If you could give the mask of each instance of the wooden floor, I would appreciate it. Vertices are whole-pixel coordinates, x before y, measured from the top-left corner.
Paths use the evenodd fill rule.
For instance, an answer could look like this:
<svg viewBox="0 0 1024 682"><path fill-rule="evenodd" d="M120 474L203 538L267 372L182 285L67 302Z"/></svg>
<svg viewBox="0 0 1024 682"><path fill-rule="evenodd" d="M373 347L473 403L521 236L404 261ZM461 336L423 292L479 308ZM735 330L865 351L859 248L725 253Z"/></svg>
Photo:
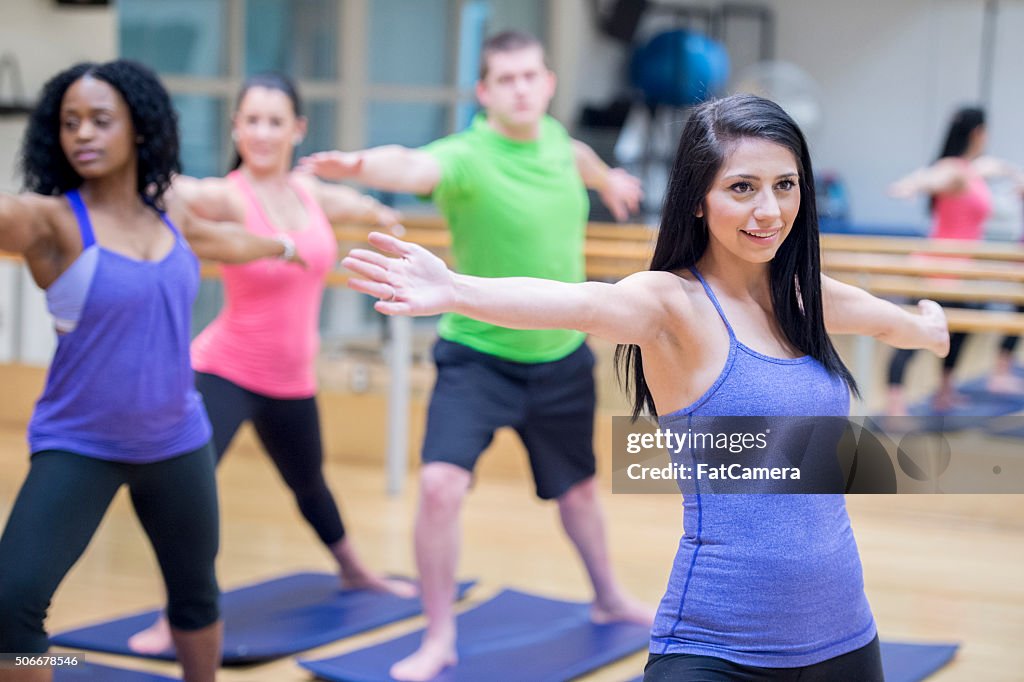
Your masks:
<svg viewBox="0 0 1024 682"><path fill-rule="evenodd" d="M850 496L848 503L863 560L867 592L883 638L893 640L959 642L963 646L955 662L933 678L934 682L1002 682L1024 678L1024 495L923 495L919 496ZM535 501L522 462L485 462L465 510L463 526L465 545L459 574L480 579L470 602L483 600L506 585L560 598L588 599L585 576L558 525L555 507ZM220 582L225 589L299 569L331 570L331 561L299 516L277 474L250 441L243 439L219 471L223 516L222 550L218 562ZM122 491L86 553L57 592L47 625L53 631L161 604L162 590L152 555ZM369 563L380 570L410 574L413 569L411 534L415 490L396 497L385 496L383 468L378 460L332 456L327 467L328 480L338 497L353 540ZM604 497L614 564L623 583L636 595L654 605L661 595L681 529L681 501L673 495L608 495ZM27 468L22 401L13 399L9 386L0 397L0 521L4 520ZM222 671L222 681L297 682L310 677L290 659L260 666ZM423 624L416 618L304 654L311 657L332 655L398 635ZM619 682L641 672L644 658L640 653L583 679L595 682ZM87 660L174 674L174 666L87 653ZM383 429L383 416L362 425L364 430ZM610 483L603 477L602 490L610 492ZM0 382L8 376L0 366Z"/></svg>

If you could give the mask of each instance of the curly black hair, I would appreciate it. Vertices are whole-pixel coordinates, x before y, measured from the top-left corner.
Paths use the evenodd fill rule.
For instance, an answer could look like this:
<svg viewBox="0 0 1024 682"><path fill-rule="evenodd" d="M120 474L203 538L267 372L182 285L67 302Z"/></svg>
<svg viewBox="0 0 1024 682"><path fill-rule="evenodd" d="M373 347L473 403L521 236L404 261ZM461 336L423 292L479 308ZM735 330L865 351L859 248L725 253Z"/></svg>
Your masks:
<svg viewBox="0 0 1024 682"><path fill-rule="evenodd" d="M162 198L171 183L172 175L180 171L177 116L167 92L154 73L147 66L128 60L116 60L100 64L88 62L77 64L53 77L45 84L38 104L32 112L22 144L20 164L26 190L46 195L58 195L80 186L84 180L72 167L60 146L60 110L65 93L74 82L86 76L104 81L118 91L130 111L134 130L139 140L136 145L138 175L137 180L138 192L156 207L162 209Z"/></svg>

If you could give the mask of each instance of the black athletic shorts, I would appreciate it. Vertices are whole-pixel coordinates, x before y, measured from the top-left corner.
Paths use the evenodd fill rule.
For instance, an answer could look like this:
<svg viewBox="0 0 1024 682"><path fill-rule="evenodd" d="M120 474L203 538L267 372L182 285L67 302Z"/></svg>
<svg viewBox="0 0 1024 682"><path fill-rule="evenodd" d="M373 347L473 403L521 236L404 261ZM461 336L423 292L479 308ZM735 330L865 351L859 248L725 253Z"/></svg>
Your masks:
<svg viewBox="0 0 1024 682"><path fill-rule="evenodd" d="M596 398L593 375L594 356L586 344L561 360L542 363L523 363L510 361L477 351L461 344L441 339L434 346L433 355L437 370L437 380L431 397L422 456L423 462L447 462L472 472L478 458L490 443L496 430L504 425L515 429L527 449L538 496L543 499L556 499L577 483L594 475L593 429Z"/></svg>

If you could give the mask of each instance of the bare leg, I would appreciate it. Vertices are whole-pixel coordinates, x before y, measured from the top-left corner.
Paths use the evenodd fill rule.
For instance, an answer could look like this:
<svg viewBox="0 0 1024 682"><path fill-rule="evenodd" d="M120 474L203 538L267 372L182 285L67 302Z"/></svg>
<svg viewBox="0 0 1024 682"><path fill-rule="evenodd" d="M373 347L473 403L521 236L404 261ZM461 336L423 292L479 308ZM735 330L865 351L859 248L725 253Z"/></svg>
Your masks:
<svg viewBox="0 0 1024 682"><path fill-rule="evenodd" d="M52 669L48 667L44 668L0 668L0 682L52 682L53 676Z"/></svg>
<svg viewBox="0 0 1024 682"><path fill-rule="evenodd" d="M595 594L591 617L596 622L630 621L649 627L653 624L655 610L626 595L614 577L607 548L604 516L598 499L595 479L591 477L575 485L557 499L563 527L575 546L589 575Z"/></svg>
<svg viewBox="0 0 1024 682"><path fill-rule="evenodd" d="M935 412L947 412L965 403L964 395L957 391L953 379L953 374L952 370L944 370L942 376L940 387L932 401L932 407Z"/></svg>
<svg viewBox="0 0 1024 682"><path fill-rule="evenodd" d="M1001 350L997 360L993 373L988 381L988 390L1001 393L1019 393L1024 392L1024 381L1014 373L1013 353Z"/></svg>
<svg viewBox="0 0 1024 682"><path fill-rule="evenodd" d="M460 547L458 520L462 502L471 483L471 474L462 468L446 463L437 462L424 465L421 471L419 508L417 514L414 536L416 559L421 581L421 596L427 621L426 631L419 649L408 657L395 663L390 670L391 677L406 682L420 682L432 679L446 667L457 664L456 641L456 628L454 614L455 590L455 577Z"/></svg>
<svg viewBox="0 0 1024 682"><path fill-rule="evenodd" d="M370 571L362 562L355 551L347 536L329 547L332 554L338 562L343 587L355 589L366 589L389 593L400 597L409 598L416 596L418 591L415 585L403 580L388 579L377 573Z"/></svg>
<svg viewBox="0 0 1024 682"><path fill-rule="evenodd" d="M177 653L177 657L183 669L183 682L214 682L217 669L221 663L222 651L223 625L221 620L195 631L187 631L171 627L170 631Z"/></svg>
<svg viewBox="0 0 1024 682"><path fill-rule="evenodd" d="M903 387L900 385L889 385L887 393L885 414L889 416L896 416L900 417L908 415L908 411Z"/></svg>

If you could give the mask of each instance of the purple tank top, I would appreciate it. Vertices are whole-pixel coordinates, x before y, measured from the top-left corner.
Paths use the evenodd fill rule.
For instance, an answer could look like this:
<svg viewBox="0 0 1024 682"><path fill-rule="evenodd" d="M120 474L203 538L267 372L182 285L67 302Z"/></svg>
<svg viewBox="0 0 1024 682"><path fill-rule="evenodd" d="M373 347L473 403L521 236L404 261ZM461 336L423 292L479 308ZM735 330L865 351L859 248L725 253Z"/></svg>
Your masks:
<svg viewBox="0 0 1024 682"><path fill-rule="evenodd" d="M698 492L684 494L684 531L652 632L650 651L657 654L676 653L713 656L744 665L779 668L812 665L867 645L876 635L875 624L864 591L861 565L842 494L702 494ZM846 383L809 356L792 359L773 358L757 352L738 341L714 293L698 272L694 271L729 332L729 353L724 369L711 388L692 405L659 418L659 427L684 433L694 418L728 416L848 416L849 394Z"/></svg>
<svg viewBox="0 0 1024 682"><path fill-rule="evenodd" d="M82 238L83 253L48 290L48 302L66 333L60 334L43 393L37 403L29 425L28 438L31 453L57 449L106 460L141 463L157 461L196 450L208 441L212 432L200 397L195 389L189 354L191 310L199 285L198 260L165 214L160 216L176 238L172 250L160 261L139 261L108 250L96 243L86 207L77 190L66 194L77 219ZM75 287L62 280L74 280ZM70 310L75 319L67 319Z"/></svg>

